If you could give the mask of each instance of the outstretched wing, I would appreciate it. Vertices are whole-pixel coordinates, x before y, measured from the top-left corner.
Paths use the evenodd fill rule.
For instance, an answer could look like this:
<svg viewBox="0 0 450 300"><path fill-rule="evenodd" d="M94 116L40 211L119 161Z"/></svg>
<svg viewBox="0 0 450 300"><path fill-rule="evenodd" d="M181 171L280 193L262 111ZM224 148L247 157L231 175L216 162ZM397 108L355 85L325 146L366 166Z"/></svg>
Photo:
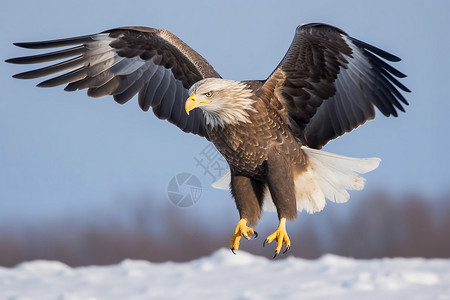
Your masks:
<svg viewBox="0 0 450 300"><path fill-rule="evenodd" d="M321 148L330 140L352 130L375 116L374 104L385 116L397 116L397 110L405 111L401 103L409 105L398 89L409 92L407 88L396 79L407 77L384 61L398 62L399 58L380 49L353 38L338 28L323 24L315 23L298 27L293 41L285 56L277 68L265 82L265 88L272 89L279 97L283 103L291 129L306 145L312 148Z"/></svg>
<svg viewBox="0 0 450 300"><path fill-rule="evenodd" d="M203 114L200 110L195 110L188 116L184 110L184 103L188 96L188 91L191 85L204 78L213 77L220 77L210 64L201 56L177 37L168 31L143 27L124 27L110 30L97 34L59 40L14 44L20 47L34 49L71 47L57 51L38 55L8 59L8 63L27 64L49 62L64 60L49 66L14 75L15 78L30 79L62 73L56 77L51 78L38 84L41 87L51 87L66 84L65 91L72 91L88 88L87 95L94 97L99 97L107 95L113 95L115 101L122 104L127 102L138 93L138 101L141 108L146 112L151 106L156 116L161 119L166 119L180 128L184 131L206 136Z"/></svg>

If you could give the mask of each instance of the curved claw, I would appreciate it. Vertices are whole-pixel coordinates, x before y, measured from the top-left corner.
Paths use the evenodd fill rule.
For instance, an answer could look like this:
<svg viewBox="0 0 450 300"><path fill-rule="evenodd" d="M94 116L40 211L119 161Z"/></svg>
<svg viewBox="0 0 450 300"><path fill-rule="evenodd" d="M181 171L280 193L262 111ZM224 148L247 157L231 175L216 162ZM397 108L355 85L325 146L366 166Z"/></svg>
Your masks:
<svg viewBox="0 0 450 300"><path fill-rule="evenodd" d="M282 253L283 255L289 250L290 246L289 244L284 251ZM280 252L275 251L275 254L272 259L275 259L276 257L279 253Z"/></svg>
<svg viewBox="0 0 450 300"><path fill-rule="evenodd" d="M255 235L255 239L257 237L257 233L251 228L247 226L247 220L243 217L238 223L235 230L233 235L230 241L230 250L231 248L234 254L234 250L238 250L241 238L243 237L248 240L250 240L251 239L249 235Z"/></svg>
<svg viewBox="0 0 450 300"><path fill-rule="evenodd" d="M231 252L235 255L236 255L235 250L234 248L230 248Z"/></svg>
<svg viewBox="0 0 450 300"><path fill-rule="evenodd" d="M267 237L268 238L264 241L263 246L264 247L266 243L270 243L275 240L276 241L276 245L275 254L273 257L274 258L279 254L284 243L286 246L286 250L282 253L284 254L289 249L290 245L290 240L287 234L285 226L286 226L286 218L280 218L280 223L276 231Z"/></svg>
<svg viewBox="0 0 450 300"><path fill-rule="evenodd" d="M243 237L248 240L249 240L252 238L249 236L253 235L253 239L256 239L258 237L258 233L256 231L252 231L254 232L254 234L242 233L242 237Z"/></svg>

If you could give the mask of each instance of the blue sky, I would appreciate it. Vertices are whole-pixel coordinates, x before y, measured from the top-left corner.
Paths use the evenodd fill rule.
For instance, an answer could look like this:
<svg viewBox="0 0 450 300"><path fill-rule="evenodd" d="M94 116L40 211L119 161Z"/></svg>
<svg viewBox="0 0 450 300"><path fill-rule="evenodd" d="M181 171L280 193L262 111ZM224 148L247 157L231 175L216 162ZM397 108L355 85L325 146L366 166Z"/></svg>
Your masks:
<svg viewBox="0 0 450 300"><path fill-rule="evenodd" d="M355 131L329 143L324 150L348 156L363 157L379 156L383 162L377 170L367 175L368 183L362 194L381 189L396 194L419 194L437 197L449 191L450 165L448 135L450 131L448 84L450 41L448 37L450 1L225 1L216 3L211 1L89 1L66 2L47 1L9 1L4 3L0 12L0 23L2 27L1 62L8 58L37 53L12 46L13 42L53 39L94 33L119 26L138 25L169 29L206 58L224 78L239 80L266 78L278 64L288 48L297 25L312 22L323 22L338 26L351 35L400 56L404 60L394 65L409 76L402 82L414 92L406 96L411 105L397 118L378 117ZM209 144L203 138L183 133L172 125L140 110L135 99L124 105L117 104L109 97L94 99L87 97L85 92L66 93L62 87L49 89L36 88L37 80L27 81L12 79L10 75L27 70L26 66L3 64L0 70L0 220L21 222L78 214L82 216L90 215L93 208L106 209L116 206L114 200L123 195L137 195L150 192L159 201L165 201L167 184L174 175L181 172L197 174L206 187L210 181L195 164L194 158ZM220 214L219 206L226 202L234 205L227 192L213 190L207 187L195 208L212 218Z"/></svg>

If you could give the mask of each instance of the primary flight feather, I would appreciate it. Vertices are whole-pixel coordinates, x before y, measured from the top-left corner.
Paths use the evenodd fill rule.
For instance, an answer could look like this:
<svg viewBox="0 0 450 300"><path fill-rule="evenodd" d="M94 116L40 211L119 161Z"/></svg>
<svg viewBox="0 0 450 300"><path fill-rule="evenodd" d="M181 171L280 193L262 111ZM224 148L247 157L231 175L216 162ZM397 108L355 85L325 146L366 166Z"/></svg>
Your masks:
<svg viewBox="0 0 450 300"><path fill-rule="evenodd" d="M250 226L255 225L261 216L262 209L276 210L280 221L279 227L263 243L277 241L275 256L280 252L283 245L290 248L290 241L286 229L286 220L296 219L297 211L305 210L310 213L321 211L327 199L337 202L346 202L349 197L347 190L364 188L364 179L360 175L376 168L380 162L378 158L360 159L341 156L318 150L330 140L352 130L375 116L375 107L386 116L396 116L408 103L400 91L410 92L397 78L405 78L404 74L387 63L401 61L398 57L351 37L340 29L329 25L314 23L297 27L294 38L286 54L278 66L265 81L235 81L222 78L205 59L169 31L143 27L126 27L109 30L96 34L58 40L14 44L29 49L66 48L54 52L10 59L9 63L24 64L63 61L46 67L14 75L15 78L29 79L59 74L38 84L42 87L51 87L64 84L67 91L86 89L89 96L96 97L112 95L116 102L123 104L138 94L138 104L145 112L151 107L157 118L166 119L184 131L204 136L213 143L228 162L230 171L213 186L220 188L230 188L241 217L229 244L232 252L239 248L241 235L248 239L256 233Z"/></svg>

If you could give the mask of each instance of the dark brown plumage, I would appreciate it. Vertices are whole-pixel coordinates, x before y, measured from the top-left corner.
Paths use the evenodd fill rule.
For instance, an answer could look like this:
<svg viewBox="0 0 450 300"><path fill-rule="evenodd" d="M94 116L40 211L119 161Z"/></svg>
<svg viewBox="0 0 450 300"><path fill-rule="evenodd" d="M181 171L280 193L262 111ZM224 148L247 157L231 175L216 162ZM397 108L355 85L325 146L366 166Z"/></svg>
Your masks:
<svg viewBox="0 0 450 300"><path fill-rule="evenodd" d="M386 116L397 116L397 110L405 111L402 104L409 104L398 89L409 92L407 88L396 79L406 76L385 61L398 62L399 58L382 50L351 37L337 27L316 23L298 27L292 43L285 56L267 80L238 82L222 79L207 61L169 31L142 27L123 27L96 34L60 40L15 44L21 47L33 49L69 47L55 52L11 59L6 62L21 64L48 62L63 59L67 60L47 67L18 74L13 77L27 79L64 73L42 82L37 86L48 87L67 84L65 91L88 89L88 95L95 97L110 95L119 103L125 103L137 94L140 107L146 112L151 106L157 118L166 119L184 131L204 136L212 142L227 160L231 170L215 186L221 188L230 187L241 217L230 244L232 251L238 248L241 236L249 239L254 230L246 225L257 224L263 208L276 208L281 225L266 241L277 240L276 254L280 252L283 242L289 249L290 241L285 228L286 220L295 218L299 209L314 213L324 208L325 198L341 203L348 200L347 189L362 189L365 180L357 174L374 170L378 165L379 159L354 159L319 151L327 142L375 117L375 106Z"/></svg>

